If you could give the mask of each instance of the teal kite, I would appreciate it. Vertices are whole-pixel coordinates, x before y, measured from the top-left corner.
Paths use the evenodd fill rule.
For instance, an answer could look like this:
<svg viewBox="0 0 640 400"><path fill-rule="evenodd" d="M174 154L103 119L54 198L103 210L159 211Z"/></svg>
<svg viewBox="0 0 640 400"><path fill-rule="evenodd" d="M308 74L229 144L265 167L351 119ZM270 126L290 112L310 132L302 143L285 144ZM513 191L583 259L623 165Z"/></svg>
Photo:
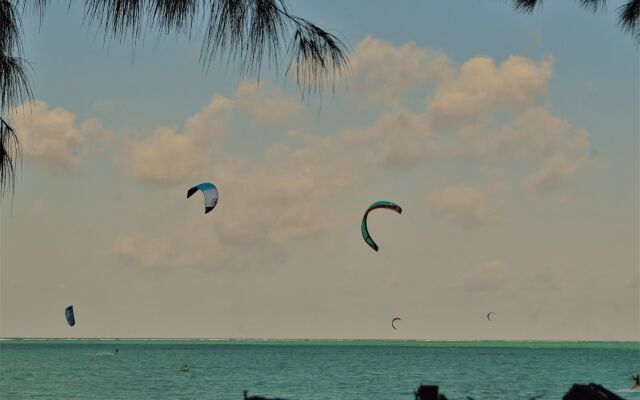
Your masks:
<svg viewBox="0 0 640 400"><path fill-rule="evenodd" d="M187 198L191 197L194 194L198 191L202 191L204 196L205 214L209 213L216 205L218 201L219 197L218 191L215 185L211 183L202 183L188 189Z"/></svg>
<svg viewBox="0 0 640 400"><path fill-rule="evenodd" d="M362 235L364 239L369 246L376 251L378 251L379 247L373 240L370 235L368 231L367 224L367 218L369 213L373 210L381 208L389 209L395 211L400 214L402 213L402 208L396 204L392 202L388 201L379 201L372 204L366 211L363 217L361 227Z"/></svg>

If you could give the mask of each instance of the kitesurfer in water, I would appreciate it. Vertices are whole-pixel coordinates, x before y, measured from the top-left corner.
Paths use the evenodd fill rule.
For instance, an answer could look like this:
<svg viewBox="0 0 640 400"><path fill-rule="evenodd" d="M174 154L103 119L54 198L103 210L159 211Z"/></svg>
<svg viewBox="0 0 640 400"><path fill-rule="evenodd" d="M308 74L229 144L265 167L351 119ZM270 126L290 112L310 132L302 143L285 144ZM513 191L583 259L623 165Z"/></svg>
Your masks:
<svg viewBox="0 0 640 400"><path fill-rule="evenodd" d="M114 352L114 355L117 355L119 351L119 350L117 347Z"/></svg>
<svg viewBox="0 0 640 400"><path fill-rule="evenodd" d="M640 388L640 374L636 374L636 375L631 377L631 378L634 382L634 383L631 388L632 390Z"/></svg>
<svg viewBox="0 0 640 400"><path fill-rule="evenodd" d="M186 364L182 366L179 370L179 372L188 372L189 370L189 368Z"/></svg>

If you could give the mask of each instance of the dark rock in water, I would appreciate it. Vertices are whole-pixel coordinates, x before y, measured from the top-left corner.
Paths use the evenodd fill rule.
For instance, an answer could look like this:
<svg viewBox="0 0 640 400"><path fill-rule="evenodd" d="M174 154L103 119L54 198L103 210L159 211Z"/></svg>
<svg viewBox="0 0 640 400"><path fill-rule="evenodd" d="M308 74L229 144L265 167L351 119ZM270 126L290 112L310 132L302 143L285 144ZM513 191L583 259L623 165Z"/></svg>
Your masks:
<svg viewBox="0 0 640 400"><path fill-rule="evenodd" d="M563 396L562 400L625 400L622 398L598 384L591 383L587 385L579 384L574 384L568 392ZM414 392L416 400L448 400L443 394L439 394L439 387L434 385L422 385ZM259 396L249 396L247 389L244 392L244 400L287 400L280 398L267 398ZM544 396L534 396L529 399L536 400ZM470 397L466 398L470 400L474 399Z"/></svg>
<svg viewBox="0 0 640 400"><path fill-rule="evenodd" d="M588 384L589 385L574 384L570 390L563 396L562 400L624 400L624 399L611 392L600 385L592 383Z"/></svg>
<svg viewBox="0 0 640 400"><path fill-rule="evenodd" d="M421 385L416 392L414 392L416 400L447 400L444 395L439 395L439 387L431 385Z"/></svg>
<svg viewBox="0 0 640 400"><path fill-rule="evenodd" d="M259 396L249 396L244 398L246 399L244 400L284 400L286 399L278 398L267 398Z"/></svg>
<svg viewBox="0 0 640 400"><path fill-rule="evenodd" d="M244 400L285 400L287 399L277 398L267 398L259 396L250 396L249 397L247 389L243 392Z"/></svg>

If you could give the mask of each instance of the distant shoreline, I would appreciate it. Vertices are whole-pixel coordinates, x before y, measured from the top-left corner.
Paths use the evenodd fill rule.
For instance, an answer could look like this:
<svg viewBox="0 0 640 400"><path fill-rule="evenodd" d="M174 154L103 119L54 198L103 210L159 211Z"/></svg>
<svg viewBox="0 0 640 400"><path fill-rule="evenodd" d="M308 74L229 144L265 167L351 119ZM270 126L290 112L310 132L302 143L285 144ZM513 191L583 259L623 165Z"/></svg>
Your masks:
<svg viewBox="0 0 640 400"><path fill-rule="evenodd" d="M573 341L569 340L561 341L544 340L536 341L514 340L457 340L395 339L294 339L218 338L0 338L0 345L14 343L27 343L40 344L48 342L86 344L106 344L110 343L127 344L147 344L168 345L178 343L184 344L233 345L257 345L290 346L300 345L311 346L373 346L406 347L480 348L516 348L565 349L569 348L590 349L617 349L640 350L640 341Z"/></svg>

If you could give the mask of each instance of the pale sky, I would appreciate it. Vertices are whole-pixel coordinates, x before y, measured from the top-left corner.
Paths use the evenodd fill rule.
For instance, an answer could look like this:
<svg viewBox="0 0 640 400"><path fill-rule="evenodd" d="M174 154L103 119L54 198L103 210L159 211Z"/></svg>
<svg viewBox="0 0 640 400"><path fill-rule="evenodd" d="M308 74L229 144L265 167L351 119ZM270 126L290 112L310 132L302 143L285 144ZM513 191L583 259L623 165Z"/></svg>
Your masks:
<svg viewBox="0 0 640 400"><path fill-rule="evenodd" d="M150 32L137 44L108 42L82 24L82 8L50 7L40 27L37 15L24 19L25 54L32 63L36 103L11 115L22 141L24 160L15 196L1 200L0 337L378 338L426 339L640 340L639 238L639 110L638 47L616 24L615 1L610 2L608 12L593 14L573 2L548 2L532 15L517 15L507 1L407 1L400 7L387 1L299 1L291 2L292 11L339 33L350 45L351 75L331 93L302 104L293 83L266 69L260 80L239 77L232 65L215 64L206 72L198 62L201 41L174 35L157 40ZM381 251L373 252L360 236L360 220L367 207L376 200L390 200L404 207L402 215L383 210L370 214L369 229ZM216 209L204 216L201 194L186 200L186 189L200 182L214 182L221 195ZM77 325L69 328L64 319L64 307L74 304ZM389 324L395 316L403 318L395 332ZM484 318L489 311L496 312L491 323Z"/></svg>

